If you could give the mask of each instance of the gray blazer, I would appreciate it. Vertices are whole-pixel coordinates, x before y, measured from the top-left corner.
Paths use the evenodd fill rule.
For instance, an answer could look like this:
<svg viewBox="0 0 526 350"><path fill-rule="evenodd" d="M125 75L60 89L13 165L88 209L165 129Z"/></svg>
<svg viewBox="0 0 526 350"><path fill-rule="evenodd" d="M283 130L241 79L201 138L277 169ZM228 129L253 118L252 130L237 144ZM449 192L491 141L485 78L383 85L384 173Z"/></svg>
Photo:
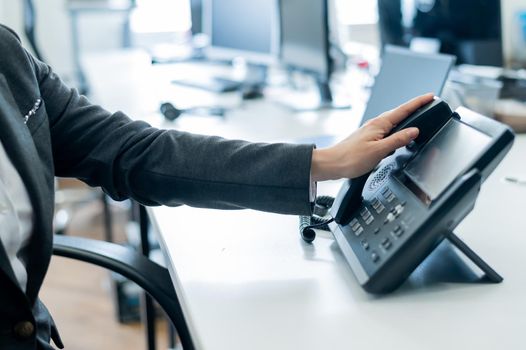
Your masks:
<svg viewBox="0 0 526 350"><path fill-rule="evenodd" d="M287 214L310 214L309 194L312 145L258 144L156 129L141 121L132 121L121 112L112 113L92 104L75 90L67 87L47 65L37 60L23 49L17 36L8 28L0 26L0 140L27 188L34 211L34 232L28 247L28 281L26 294L19 288L4 249L0 243L0 349L50 349L50 338L60 347L61 343L50 314L38 299L38 294L51 257L55 176L78 178L92 186L99 186L116 201L132 198L146 205L186 205L223 209L249 208Z"/></svg>

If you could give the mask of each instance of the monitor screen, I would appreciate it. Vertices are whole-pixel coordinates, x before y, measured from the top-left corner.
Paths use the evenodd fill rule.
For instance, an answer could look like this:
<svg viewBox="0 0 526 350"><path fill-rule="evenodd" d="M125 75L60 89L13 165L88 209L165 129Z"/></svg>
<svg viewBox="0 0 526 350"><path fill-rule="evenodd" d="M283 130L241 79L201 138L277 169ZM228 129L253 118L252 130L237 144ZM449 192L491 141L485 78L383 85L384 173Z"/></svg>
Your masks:
<svg viewBox="0 0 526 350"><path fill-rule="evenodd" d="M501 18L501 7L500 0L383 0L379 0L378 4L381 39L383 44L389 44L411 46L414 39L427 38L435 39L440 43L439 52L457 55L457 63L502 66L503 60Z"/></svg>
<svg viewBox="0 0 526 350"><path fill-rule="evenodd" d="M276 22L276 17L277 11L275 2L271 0L253 0L249 1L237 0L205 0L205 19L207 27L206 34L208 34L211 48L215 51L225 53L231 56L244 56L252 54L256 55L269 56L275 52L274 46L277 41Z"/></svg>
<svg viewBox="0 0 526 350"><path fill-rule="evenodd" d="M405 167L404 172L427 196L432 201L441 195L466 168L471 167L479 155L490 143L492 139L487 135L476 130L452 118L434 138L430 140L418 154Z"/></svg>
<svg viewBox="0 0 526 350"><path fill-rule="evenodd" d="M281 38L280 53L281 61L288 66L310 72L316 73L323 78L327 78L330 74L329 45L328 33L327 0L279 0L280 8L280 32Z"/></svg>
<svg viewBox="0 0 526 350"><path fill-rule="evenodd" d="M202 10L202 0L190 0L191 25L191 31L193 35L197 34L202 33L202 19L203 15Z"/></svg>

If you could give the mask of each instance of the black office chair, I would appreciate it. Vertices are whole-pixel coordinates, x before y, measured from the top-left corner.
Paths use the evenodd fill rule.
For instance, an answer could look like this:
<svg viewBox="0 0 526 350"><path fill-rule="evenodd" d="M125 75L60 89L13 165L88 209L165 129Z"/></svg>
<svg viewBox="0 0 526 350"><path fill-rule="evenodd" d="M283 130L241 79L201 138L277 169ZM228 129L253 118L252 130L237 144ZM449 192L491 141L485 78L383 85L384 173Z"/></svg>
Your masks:
<svg viewBox="0 0 526 350"><path fill-rule="evenodd" d="M179 336L184 350L194 350L194 346L189 333L177 296L167 269L159 265L129 248L113 243L78 237L54 235L53 255L70 258L102 267L122 275L135 283L145 290L160 306L171 321Z"/></svg>

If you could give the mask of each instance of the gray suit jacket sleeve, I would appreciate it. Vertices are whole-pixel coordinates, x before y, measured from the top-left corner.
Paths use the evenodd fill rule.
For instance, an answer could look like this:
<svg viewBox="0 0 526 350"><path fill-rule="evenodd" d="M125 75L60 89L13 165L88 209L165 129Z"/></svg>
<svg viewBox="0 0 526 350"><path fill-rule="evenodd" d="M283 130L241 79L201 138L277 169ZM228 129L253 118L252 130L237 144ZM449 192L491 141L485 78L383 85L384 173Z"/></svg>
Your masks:
<svg viewBox="0 0 526 350"><path fill-rule="evenodd" d="M57 176L78 178L93 186L101 186L111 197L120 200L130 197L146 205L170 205L186 204L191 206L227 209L246 208L289 214L309 214L311 209L309 194L312 145L272 144L260 144L192 134L173 130L159 130L143 122L131 120L121 112L111 113L91 103L73 89L68 88L48 66L26 53L27 58L34 69L49 120L55 171Z"/></svg>

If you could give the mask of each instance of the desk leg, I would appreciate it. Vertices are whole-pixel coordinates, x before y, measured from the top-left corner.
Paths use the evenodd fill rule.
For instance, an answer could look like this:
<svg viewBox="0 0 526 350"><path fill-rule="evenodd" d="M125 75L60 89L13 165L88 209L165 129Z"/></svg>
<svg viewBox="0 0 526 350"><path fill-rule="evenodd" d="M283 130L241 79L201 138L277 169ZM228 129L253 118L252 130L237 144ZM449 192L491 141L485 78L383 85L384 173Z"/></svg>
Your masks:
<svg viewBox="0 0 526 350"><path fill-rule="evenodd" d="M113 242L113 220L111 210L106 194L103 191L101 195L101 199L103 206L103 214L104 228L105 240L108 242Z"/></svg>
<svg viewBox="0 0 526 350"><path fill-rule="evenodd" d="M152 298L145 292L143 295L142 319L145 320L145 326L147 342L147 350L155 350L156 346L155 335L155 311ZM142 254L148 257L150 253L150 247L148 237L148 218L146 210L143 206L136 203L139 207L139 219L141 242L141 246Z"/></svg>
<svg viewBox="0 0 526 350"><path fill-rule="evenodd" d="M176 339L177 335L176 330L172 323L169 321L167 322L168 332L168 345L170 349L175 349L176 347ZM168 317L167 320L169 320Z"/></svg>

